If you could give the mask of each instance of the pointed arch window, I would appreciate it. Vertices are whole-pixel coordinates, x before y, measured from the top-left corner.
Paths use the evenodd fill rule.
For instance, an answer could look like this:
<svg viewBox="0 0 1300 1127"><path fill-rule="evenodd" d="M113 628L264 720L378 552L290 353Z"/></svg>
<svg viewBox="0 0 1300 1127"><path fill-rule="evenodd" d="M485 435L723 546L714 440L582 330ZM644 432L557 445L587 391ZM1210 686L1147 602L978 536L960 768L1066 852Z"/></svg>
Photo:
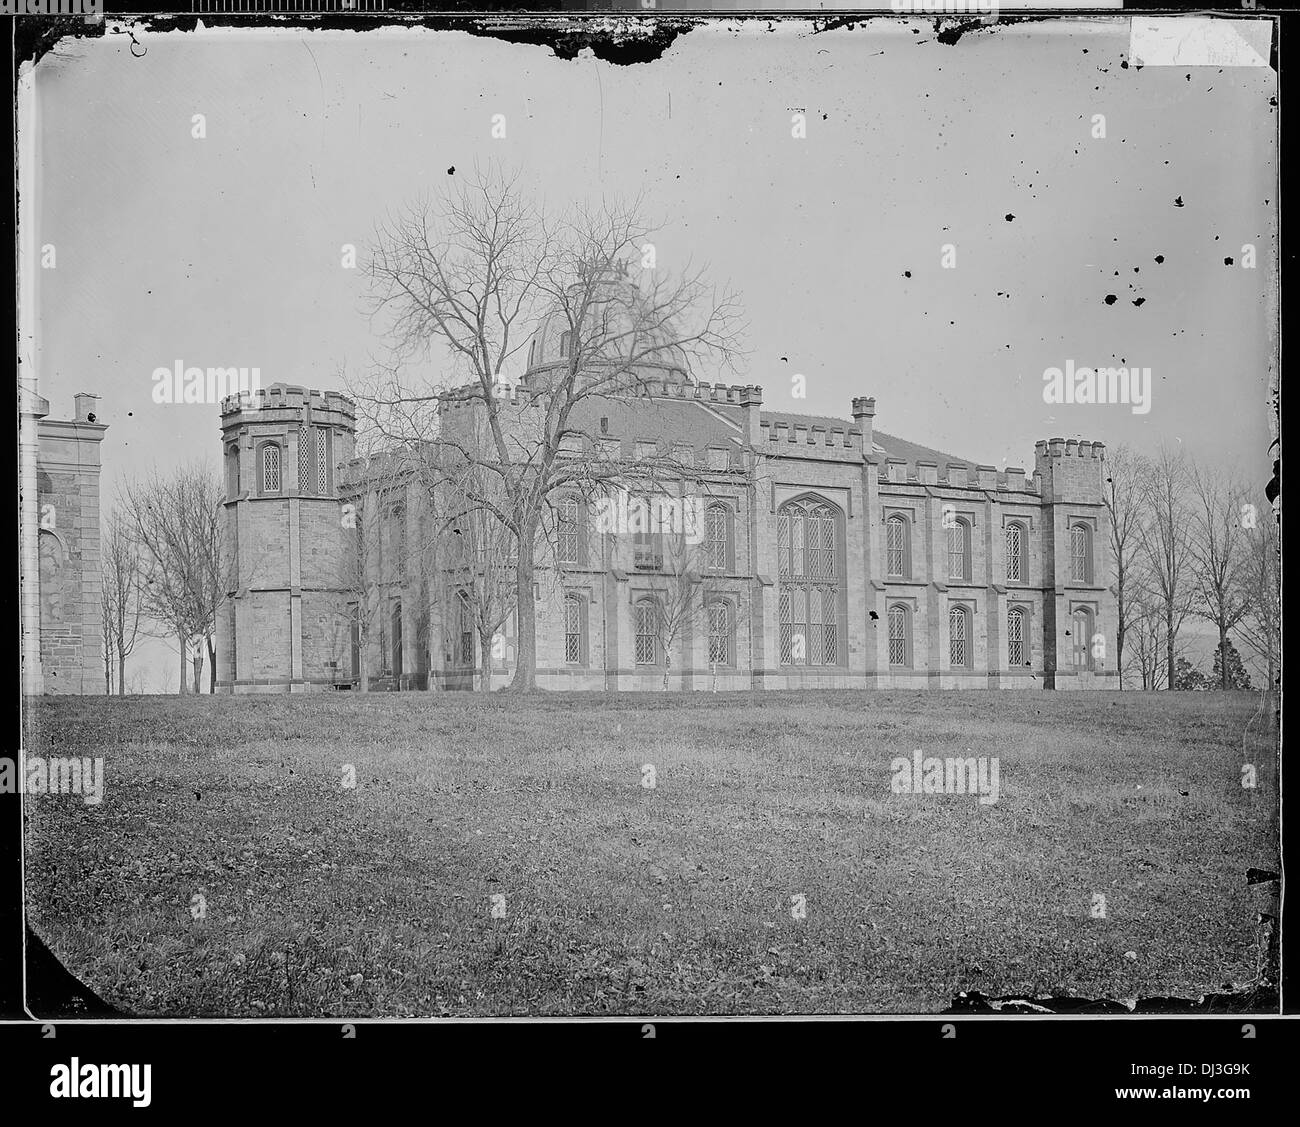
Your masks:
<svg viewBox="0 0 1300 1127"><path fill-rule="evenodd" d="M908 608L900 604L891 605L888 613L889 647L889 662L891 666L906 667L911 665L912 638L911 633L911 616Z"/></svg>
<svg viewBox="0 0 1300 1127"><path fill-rule="evenodd" d="M260 452L260 477L259 490L263 493L277 493L281 491L281 450L279 444L275 442L267 442L262 445Z"/></svg>
<svg viewBox="0 0 1300 1127"><path fill-rule="evenodd" d="M583 597L575 593L566 594L564 605L565 653L565 663L571 665L582 665L587 663L587 604Z"/></svg>
<svg viewBox="0 0 1300 1127"><path fill-rule="evenodd" d="M1091 529L1085 523L1077 522L1070 527L1070 537L1071 582L1088 584L1092 582L1092 536Z"/></svg>
<svg viewBox="0 0 1300 1127"><path fill-rule="evenodd" d="M238 497L241 489L240 470L240 451L237 443L232 443L227 448L227 486L228 500L233 500Z"/></svg>
<svg viewBox="0 0 1300 1127"><path fill-rule="evenodd" d="M1078 608L1072 613L1071 621L1072 663L1076 672L1090 672L1094 670L1094 664L1091 644L1094 620L1092 612L1086 608Z"/></svg>
<svg viewBox="0 0 1300 1127"><path fill-rule="evenodd" d="M659 665L661 612L657 600L651 597L645 597L638 600L635 605L635 664L640 665Z"/></svg>
<svg viewBox="0 0 1300 1127"><path fill-rule="evenodd" d="M969 667L971 654L970 635L970 616L966 607L954 606L949 609L949 625L950 667L961 668Z"/></svg>
<svg viewBox="0 0 1300 1127"><path fill-rule="evenodd" d="M709 656L709 665L734 665L733 615L731 605L723 600L717 600L708 604Z"/></svg>
<svg viewBox="0 0 1300 1127"><path fill-rule="evenodd" d="M886 523L886 572L889 577L906 579L910 577L910 538L908 521L902 515L896 514L889 517Z"/></svg>
<svg viewBox="0 0 1300 1127"><path fill-rule="evenodd" d="M557 506L557 556L560 563L575 565L585 563L586 556L585 533L585 523L583 519L583 508L578 497L572 494L567 494L560 499Z"/></svg>
<svg viewBox="0 0 1300 1127"><path fill-rule="evenodd" d="M842 514L817 497L807 497L789 501L779 508L777 523L779 601L779 658L782 665L830 666L844 663L843 625L846 621Z"/></svg>
<svg viewBox="0 0 1300 1127"><path fill-rule="evenodd" d="M1027 538L1023 524L1017 522L1008 524L1005 530L1005 556L1006 578L1008 582L1025 582L1027 571L1025 560L1025 549Z"/></svg>
<svg viewBox="0 0 1300 1127"><path fill-rule="evenodd" d="M947 530L948 546L948 575L949 579L966 580L971 579L971 563L970 559L971 531L969 521L963 517L957 517Z"/></svg>
<svg viewBox="0 0 1300 1127"><path fill-rule="evenodd" d="M462 667L473 668L475 663L474 619L468 595L463 591L458 593L457 604L458 650L457 655L459 663Z"/></svg>
<svg viewBox="0 0 1300 1127"><path fill-rule="evenodd" d="M1008 661L1008 668L1022 667L1026 664L1025 653L1025 611L1019 607L1013 607L1008 610L1007 621Z"/></svg>
<svg viewBox="0 0 1300 1127"><path fill-rule="evenodd" d="M708 505L705 516L706 565L709 570L724 571L728 569L732 553L730 539L731 520L729 511L726 506L717 503Z"/></svg>

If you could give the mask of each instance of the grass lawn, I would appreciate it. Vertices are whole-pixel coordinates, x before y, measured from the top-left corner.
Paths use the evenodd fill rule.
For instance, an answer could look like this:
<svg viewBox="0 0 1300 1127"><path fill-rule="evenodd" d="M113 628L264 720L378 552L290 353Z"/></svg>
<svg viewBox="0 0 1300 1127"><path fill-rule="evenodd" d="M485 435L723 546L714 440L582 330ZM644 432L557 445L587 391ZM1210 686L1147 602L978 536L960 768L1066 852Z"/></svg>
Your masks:
<svg viewBox="0 0 1300 1127"><path fill-rule="evenodd" d="M1186 997L1256 985L1260 972L1258 912L1273 911L1272 885L1247 886L1246 868L1278 869L1275 718L1250 694L808 692L804 693L563 695L386 694L241 697L47 698L35 703L28 754L104 757L105 793L98 806L71 795L28 797L26 851L28 921L65 966L110 1004L139 1015L419 1016L937 1012L959 992ZM1002 794L989 806L968 795L891 794L890 760L919 748L928 756L998 756ZM1258 786L1242 787L1242 763L1257 765Z"/></svg>

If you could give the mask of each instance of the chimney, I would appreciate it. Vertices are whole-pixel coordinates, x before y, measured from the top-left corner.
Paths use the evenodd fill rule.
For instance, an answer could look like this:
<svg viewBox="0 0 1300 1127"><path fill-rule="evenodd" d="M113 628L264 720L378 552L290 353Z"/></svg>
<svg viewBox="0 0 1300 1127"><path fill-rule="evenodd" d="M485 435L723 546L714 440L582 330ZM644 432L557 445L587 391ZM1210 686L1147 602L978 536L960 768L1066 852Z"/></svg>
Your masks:
<svg viewBox="0 0 1300 1127"><path fill-rule="evenodd" d="M977 470L979 488L987 490L994 490L997 486L997 472L996 467L987 465L978 465Z"/></svg>
<svg viewBox="0 0 1300 1127"><path fill-rule="evenodd" d="M95 423L99 421L98 404L100 396L90 393L78 393L74 396L75 408L75 421L82 422Z"/></svg>
<svg viewBox="0 0 1300 1127"><path fill-rule="evenodd" d="M917 461L918 481L922 484L934 485L937 484L937 463L925 461Z"/></svg>
<svg viewBox="0 0 1300 1127"><path fill-rule="evenodd" d="M907 464L905 460L897 458L887 458L885 463L887 468L887 480L893 483L905 483L907 480Z"/></svg>
<svg viewBox="0 0 1300 1127"><path fill-rule="evenodd" d="M876 401L873 397L855 397L852 401L852 416L862 433L863 439L862 448L865 454L869 456L873 447L873 439L872 435Z"/></svg>
<svg viewBox="0 0 1300 1127"><path fill-rule="evenodd" d="M968 484L967 475L967 468L965 464L955 463L948 463L946 467L947 483L953 486L964 487Z"/></svg>
<svg viewBox="0 0 1300 1127"><path fill-rule="evenodd" d="M1008 467L1006 471L1008 490L1019 492L1023 492L1026 488L1025 481L1026 471L1021 467Z"/></svg>
<svg viewBox="0 0 1300 1127"><path fill-rule="evenodd" d="M744 432L747 443L752 447L757 446L764 438L761 425L762 387L755 385L748 385L741 389L739 399L744 415Z"/></svg>

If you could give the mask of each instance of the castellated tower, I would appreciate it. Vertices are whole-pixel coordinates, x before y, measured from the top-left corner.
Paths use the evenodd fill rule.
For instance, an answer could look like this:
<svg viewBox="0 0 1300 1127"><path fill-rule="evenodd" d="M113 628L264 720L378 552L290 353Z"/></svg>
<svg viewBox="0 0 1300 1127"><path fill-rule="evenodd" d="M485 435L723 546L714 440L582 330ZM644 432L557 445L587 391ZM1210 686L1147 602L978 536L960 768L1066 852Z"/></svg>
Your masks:
<svg viewBox="0 0 1300 1127"><path fill-rule="evenodd" d="M349 677L350 627L346 579L344 516L339 498L338 466L353 459L356 408L346 396L277 383L248 397L232 396L223 401L221 420L225 485L223 544L224 598L217 619L217 692L295 692L327 688Z"/></svg>
<svg viewBox="0 0 1300 1127"><path fill-rule="evenodd" d="M1058 689L1119 688L1115 646L1118 612L1116 596L1112 589L1112 556L1110 519L1105 504L1105 447L1101 442L1055 438L1035 443L1035 475L1039 481L1042 511L1041 532L1044 596L1044 687Z"/></svg>

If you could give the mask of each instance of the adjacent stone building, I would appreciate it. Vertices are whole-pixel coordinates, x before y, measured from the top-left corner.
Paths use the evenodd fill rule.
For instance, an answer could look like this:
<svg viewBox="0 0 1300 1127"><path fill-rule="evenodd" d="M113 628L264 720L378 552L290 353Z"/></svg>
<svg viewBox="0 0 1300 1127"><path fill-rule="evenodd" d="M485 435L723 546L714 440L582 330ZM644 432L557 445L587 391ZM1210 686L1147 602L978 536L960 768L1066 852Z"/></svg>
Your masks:
<svg viewBox="0 0 1300 1127"><path fill-rule="evenodd" d="M21 557L21 602L23 685L27 694L104 694L105 678L102 654L102 597L100 555L100 446L107 428L97 418L98 395L76 394L74 419L49 419L50 402L29 390L20 389Z"/></svg>

